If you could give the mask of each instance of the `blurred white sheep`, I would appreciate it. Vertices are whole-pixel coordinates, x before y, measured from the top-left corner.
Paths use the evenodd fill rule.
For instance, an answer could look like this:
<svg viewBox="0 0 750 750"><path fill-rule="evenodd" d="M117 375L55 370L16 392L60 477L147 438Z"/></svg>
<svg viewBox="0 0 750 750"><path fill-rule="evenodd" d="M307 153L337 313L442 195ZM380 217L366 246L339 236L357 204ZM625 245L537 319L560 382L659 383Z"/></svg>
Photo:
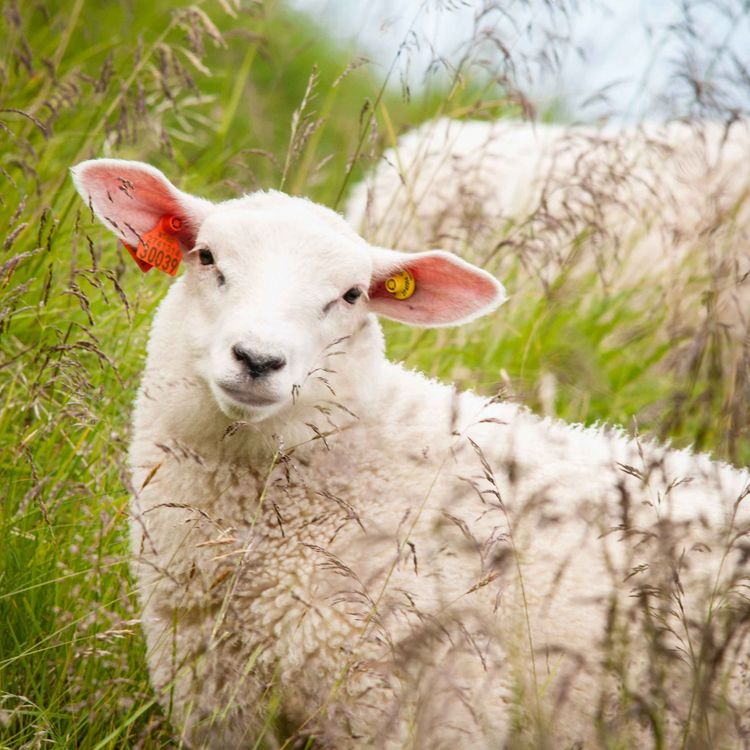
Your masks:
<svg viewBox="0 0 750 750"><path fill-rule="evenodd" d="M605 289L619 291L643 285L660 291L659 303L667 305L672 330L694 325L706 312L707 295L711 300L711 314L741 342L750 324L750 127L747 122L678 122L634 128L566 126L508 120L489 122L440 119L402 136L365 181L353 189L346 210L347 219L370 241L411 250L434 246L448 249L503 275L518 262L523 270L511 292L527 289L536 279L546 289L564 272L578 278L597 273Z"/></svg>

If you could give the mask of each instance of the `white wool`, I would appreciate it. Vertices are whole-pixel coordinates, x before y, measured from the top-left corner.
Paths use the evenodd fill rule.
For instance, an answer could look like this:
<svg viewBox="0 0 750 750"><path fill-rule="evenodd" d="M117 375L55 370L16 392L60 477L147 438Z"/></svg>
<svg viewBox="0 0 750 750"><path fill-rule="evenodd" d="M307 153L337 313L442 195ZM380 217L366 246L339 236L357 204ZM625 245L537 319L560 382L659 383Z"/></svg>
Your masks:
<svg viewBox="0 0 750 750"><path fill-rule="evenodd" d="M633 591L648 597L670 630L663 633L664 648L677 647L683 622L673 597L675 575L686 592L681 603L692 639L708 607L740 607L741 596L727 586L748 570L735 533L750 521L743 497L750 482L748 473L685 451L632 441L616 430L569 425L537 417L512 403L492 403L387 362L376 316L378 267L402 267L402 256L366 245L335 214L298 198L270 192L211 207L186 254L186 274L172 286L155 317L135 413L131 457L133 492L131 520L133 557L152 682L172 721L192 748L253 747L263 733L273 746L275 702L280 724L334 748L497 748L544 730L552 747L594 742L597 708L616 704L625 678L605 669L601 659L615 602L637 645L642 637ZM747 649L715 667L728 680L731 719L712 727L717 738L736 738L748 719ZM436 271L436 298L423 310L461 320L476 313L443 299L452 287L440 287L445 256L415 255L414 271L421 294L433 292L419 268ZM678 736L690 702L690 665L677 661L669 678L677 708L664 732L667 747ZM136 184L139 165L104 160L79 166L75 180L84 197L126 168ZM285 357L284 367L251 379L229 352L234 341ZM464 264L452 266L481 299L482 311L495 307L503 296L482 273ZM648 673L644 647L627 676L636 683ZM244 399L271 399L271 405L242 404L221 388L229 382ZM369 292L351 304L339 296L357 283ZM394 315L420 314L416 299ZM645 732L636 716L631 732Z"/></svg>
<svg viewBox="0 0 750 750"><path fill-rule="evenodd" d="M718 316L741 340L750 321L750 124L741 121L726 125L720 122L649 124L636 128L567 126L505 120L492 122L440 119L402 136L365 181L354 188L347 205L346 216L369 240L413 250L438 245L502 273L520 262L521 274L511 292L550 284L564 270L581 276L596 273L607 290L630 289L645 281L649 290L660 288L672 321L695 321L703 312L703 295L709 290L718 292Z"/></svg>

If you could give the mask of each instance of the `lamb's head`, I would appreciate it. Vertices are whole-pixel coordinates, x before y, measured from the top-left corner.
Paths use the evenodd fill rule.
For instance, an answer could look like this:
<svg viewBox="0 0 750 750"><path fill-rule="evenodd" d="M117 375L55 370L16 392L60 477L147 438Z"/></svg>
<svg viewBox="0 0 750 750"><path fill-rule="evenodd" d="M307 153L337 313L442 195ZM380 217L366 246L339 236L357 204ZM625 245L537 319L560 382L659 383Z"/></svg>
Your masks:
<svg viewBox="0 0 750 750"><path fill-rule="evenodd" d="M179 191L157 169L137 162L103 159L83 162L72 170L76 187L100 220L130 247L143 249L150 241L143 238L165 219L176 218L172 225L173 245L185 261L183 300L190 300L181 314L183 323L177 337L186 374L205 380L224 414L259 421L283 411L300 399L310 398L323 379L310 374L330 373L344 364L331 358L353 350L349 342L366 326L370 312L420 326L453 325L493 310L504 298L503 288L492 276L452 255L438 251L408 254L371 246L358 236L337 213L306 200L271 190L216 204ZM404 292L392 291L400 283L411 287Z"/></svg>

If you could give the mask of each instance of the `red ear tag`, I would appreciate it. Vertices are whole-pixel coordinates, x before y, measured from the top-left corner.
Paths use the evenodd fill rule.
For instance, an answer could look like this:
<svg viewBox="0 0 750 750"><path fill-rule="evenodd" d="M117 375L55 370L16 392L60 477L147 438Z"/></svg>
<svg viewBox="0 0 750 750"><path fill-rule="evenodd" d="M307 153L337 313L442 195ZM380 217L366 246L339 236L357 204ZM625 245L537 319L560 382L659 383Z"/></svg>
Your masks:
<svg viewBox="0 0 750 750"><path fill-rule="evenodd" d="M155 227L142 235L136 249L124 242L123 244L143 272L148 272L152 267L156 267L172 276L176 275L182 256L177 235L182 226L182 222L179 218L171 216L162 216Z"/></svg>

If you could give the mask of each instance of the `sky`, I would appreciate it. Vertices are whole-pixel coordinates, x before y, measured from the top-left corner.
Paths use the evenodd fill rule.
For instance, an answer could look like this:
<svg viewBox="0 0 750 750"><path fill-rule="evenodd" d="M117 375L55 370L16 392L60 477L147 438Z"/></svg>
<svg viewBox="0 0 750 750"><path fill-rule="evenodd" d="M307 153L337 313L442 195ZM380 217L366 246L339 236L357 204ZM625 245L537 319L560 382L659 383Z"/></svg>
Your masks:
<svg viewBox="0 0 750 750"><path fill-rule="evenodd" d="M563 110L571 120L590 121L604 117L627 121L662 119L686 114L695 93L685 73L695 69L719 87L714 93L722 101L722 108L735 107L750 112L750 78L738 82L738 65L750 70L750 0L533 0L501 0L495 3L506 11L489 13L475 27L475 19L493 0L289 0L293 6L320 20L335 38L352 45L385 73L405 40L394 83L403 75L413 91L425 86L425 71L435 51L455 61L465 41L476 36L476 28L498 34L513 58L533 60L517 68L522 88L541 109L554 102L563 102ZM568 7L569 13L550 12L549 5ZM539 63L543 57L556 59L554 66ZM499 57L497 47L487 53ZM607 97L597 95L606 88Z"/></svg>

